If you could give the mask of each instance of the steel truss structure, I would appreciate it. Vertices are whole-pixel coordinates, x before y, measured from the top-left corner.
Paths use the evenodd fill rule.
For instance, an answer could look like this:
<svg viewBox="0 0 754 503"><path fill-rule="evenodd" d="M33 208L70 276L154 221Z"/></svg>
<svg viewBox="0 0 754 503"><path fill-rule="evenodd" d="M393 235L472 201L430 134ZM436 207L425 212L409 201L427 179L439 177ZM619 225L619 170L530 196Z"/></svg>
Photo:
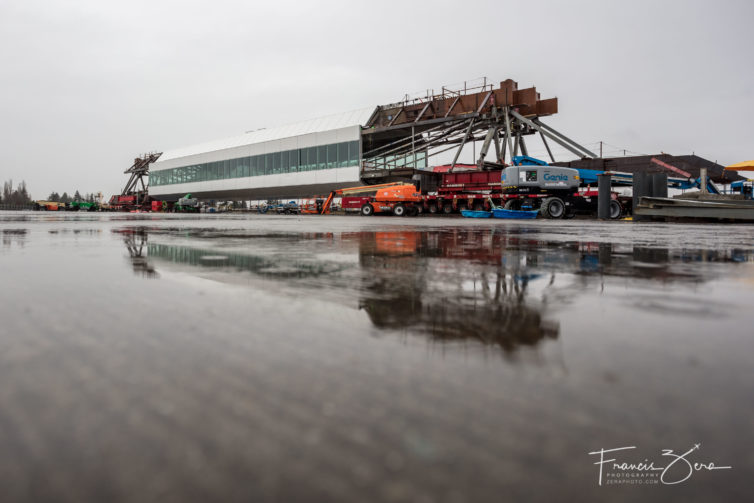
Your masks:
<svg viewBox="0 0 754 503"><path fill-rule="evenodd" d="M129 180L121 192L121 196L128 196L133 195L137 196L136 204L139 206L148 195L148 186L144 179L149 175L149 166L160 158L161 152L145 154L140 157L135 158L132 166L123 173L130 174ZM139 185L141 188L139 191Z"/></svg>
<svg viewBox="0 0 754 503"><path fill-rule="evenodd" d="M557 113L557 98L542 100L535 87L519 90L516 82L509 79L502 82L497 89L485 80L480 86L455 90L443 88L439 94L429 93L425 97L377 107L362 133L362 179L378 179L392 175L405 175L415 170L420 162L447 151L456 150L449 170L454 169L465 146L471 142L483 142L475 162L479 169L500 169L516 155L528 155L526 138L535 135L542 139L551 161L555 161L548 141L554 142L580 158L595 158L599 156L543 122L539 118ZM494 161L486 159L494 146Z"/></svg>

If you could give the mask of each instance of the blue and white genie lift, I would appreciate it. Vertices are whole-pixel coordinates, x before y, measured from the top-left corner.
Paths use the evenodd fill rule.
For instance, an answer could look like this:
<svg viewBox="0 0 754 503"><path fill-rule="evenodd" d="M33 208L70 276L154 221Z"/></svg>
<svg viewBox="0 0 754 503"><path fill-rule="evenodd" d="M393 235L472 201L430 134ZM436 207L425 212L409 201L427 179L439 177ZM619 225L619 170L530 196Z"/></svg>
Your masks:
<svg viewBox="0 0 754 503"><path fill-rule="evenodd" d="M506 201L504 208L512 210L520 210L524 209L539 210L543 217L552 219L571 218L580 213L596 215L598 191L592 189L584 180L585 176L596 179L597 171L551 166L544 161L527 156L517 156L513 158L514 165L504 169L501 175L502 193ZM618 193L612 192L610 206L610 219L619 219L624 213L624 203Z"/></svg>

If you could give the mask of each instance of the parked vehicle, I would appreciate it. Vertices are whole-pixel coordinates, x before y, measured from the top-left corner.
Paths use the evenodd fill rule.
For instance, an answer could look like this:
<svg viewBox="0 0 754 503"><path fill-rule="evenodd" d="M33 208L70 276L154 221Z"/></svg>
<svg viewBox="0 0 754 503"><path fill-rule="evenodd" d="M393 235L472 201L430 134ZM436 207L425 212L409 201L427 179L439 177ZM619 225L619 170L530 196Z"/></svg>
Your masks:
<svg viewBox="0 0 754 503"><path fill-rule="evenodd" d="M421 211L423 198L414 184L406 183L389 183L377 185L364 186L340 189L331 192L327 198L320 203L316 198L313 204L307 204L302 213L325 214L331 213L333 200L340 195L342 199L342 208L349 212L357 208L362 215L369 216L380 213L385 213L401 216L409 214L416 215Z"/></svg>
<svg viewBox="0 0 754 503"><path fill-rule="evenodd" d="M527 157L519 157L517 165L505 168L500 176L505 210L538 210L543 217L555 219L572 217L579 213L597 214L598 190L580 190L581 180L578 169L550 166L542 161ZM613 193L610 203L610 219L620 218L623 213L623 207L617 198L617 194Z"/></svg>
<svg viewBox="0 0 754 503"><path fill-rule="evenodd" d="M174 206L174 212L194 213L199 212L200 207L198 199L191 197L191 194L186 194L186 196L182 197L178 200Z"/></svg>
<svg viewBox="0 0 754 503"><path fill-rule="evenodd" d="M39 201L35 201L35 209L43 211L65 211L66 207L65 203L60 202L41 200L37 200Z"/></svg>
<svg viewBox="0 0 754 503"><path fill-rule="evenodd" d="M67 206L67 210L72 211L99 211L99 205L97 202L79 201L71 201Z"/></svg>

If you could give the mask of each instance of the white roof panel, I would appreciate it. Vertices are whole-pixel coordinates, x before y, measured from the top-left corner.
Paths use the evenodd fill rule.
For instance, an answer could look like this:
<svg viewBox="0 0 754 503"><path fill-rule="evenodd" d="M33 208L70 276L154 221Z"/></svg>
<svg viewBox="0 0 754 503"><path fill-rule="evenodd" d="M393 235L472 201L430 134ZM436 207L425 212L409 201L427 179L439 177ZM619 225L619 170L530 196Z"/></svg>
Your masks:
<svg viewBox="0 0 754 503"><path fill-rule="evenodd" d="M351 126L363 126L367 122L376 108L372 107L311 119L296 123L266 129L262 129L229 138L217 140L182 148L167 151L162 154L158 162L209 152L275 140L307 134L343 128Z"/></svg>

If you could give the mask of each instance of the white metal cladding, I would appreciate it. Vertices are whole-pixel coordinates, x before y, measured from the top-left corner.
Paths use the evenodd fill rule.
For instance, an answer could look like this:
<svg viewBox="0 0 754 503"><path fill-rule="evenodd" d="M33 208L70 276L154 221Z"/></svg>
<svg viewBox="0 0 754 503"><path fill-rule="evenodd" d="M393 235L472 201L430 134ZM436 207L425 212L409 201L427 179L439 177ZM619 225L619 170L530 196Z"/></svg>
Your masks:
<svg viewBox="0 0 754 503"><path fill-rule="evenodd" d="M367 123L375 108L368 108L309 120L293 124L250 132L242 135L164 152L158 161L151 166L150 170L158 170L274 152L355 140L360 139L360 126Z"/></svg>
<svg viewBox="0 0 754 503"><path fill-rule="evenodd" d="M150 166L150 171L155 171L230 159L241 158L250 156L336 143L360 140L361 126L351 126L333 130L307 134L275 140L212 151L197 153L193 155L163 160L162 158Z"/></svg>
<svg viewBox="0 0 754 503"><path fill-rule="evenodd" d="M150 187L149 192L154 196L191 193L200 196L204 193L217 193L225 191L272 188L280 188L284 193L286 188L293 190L303 189L307 186L314 186L326 184L346 184L351 185L360 183L360 170L358 165L349 167L276 174L193 182Z"/></svg>

